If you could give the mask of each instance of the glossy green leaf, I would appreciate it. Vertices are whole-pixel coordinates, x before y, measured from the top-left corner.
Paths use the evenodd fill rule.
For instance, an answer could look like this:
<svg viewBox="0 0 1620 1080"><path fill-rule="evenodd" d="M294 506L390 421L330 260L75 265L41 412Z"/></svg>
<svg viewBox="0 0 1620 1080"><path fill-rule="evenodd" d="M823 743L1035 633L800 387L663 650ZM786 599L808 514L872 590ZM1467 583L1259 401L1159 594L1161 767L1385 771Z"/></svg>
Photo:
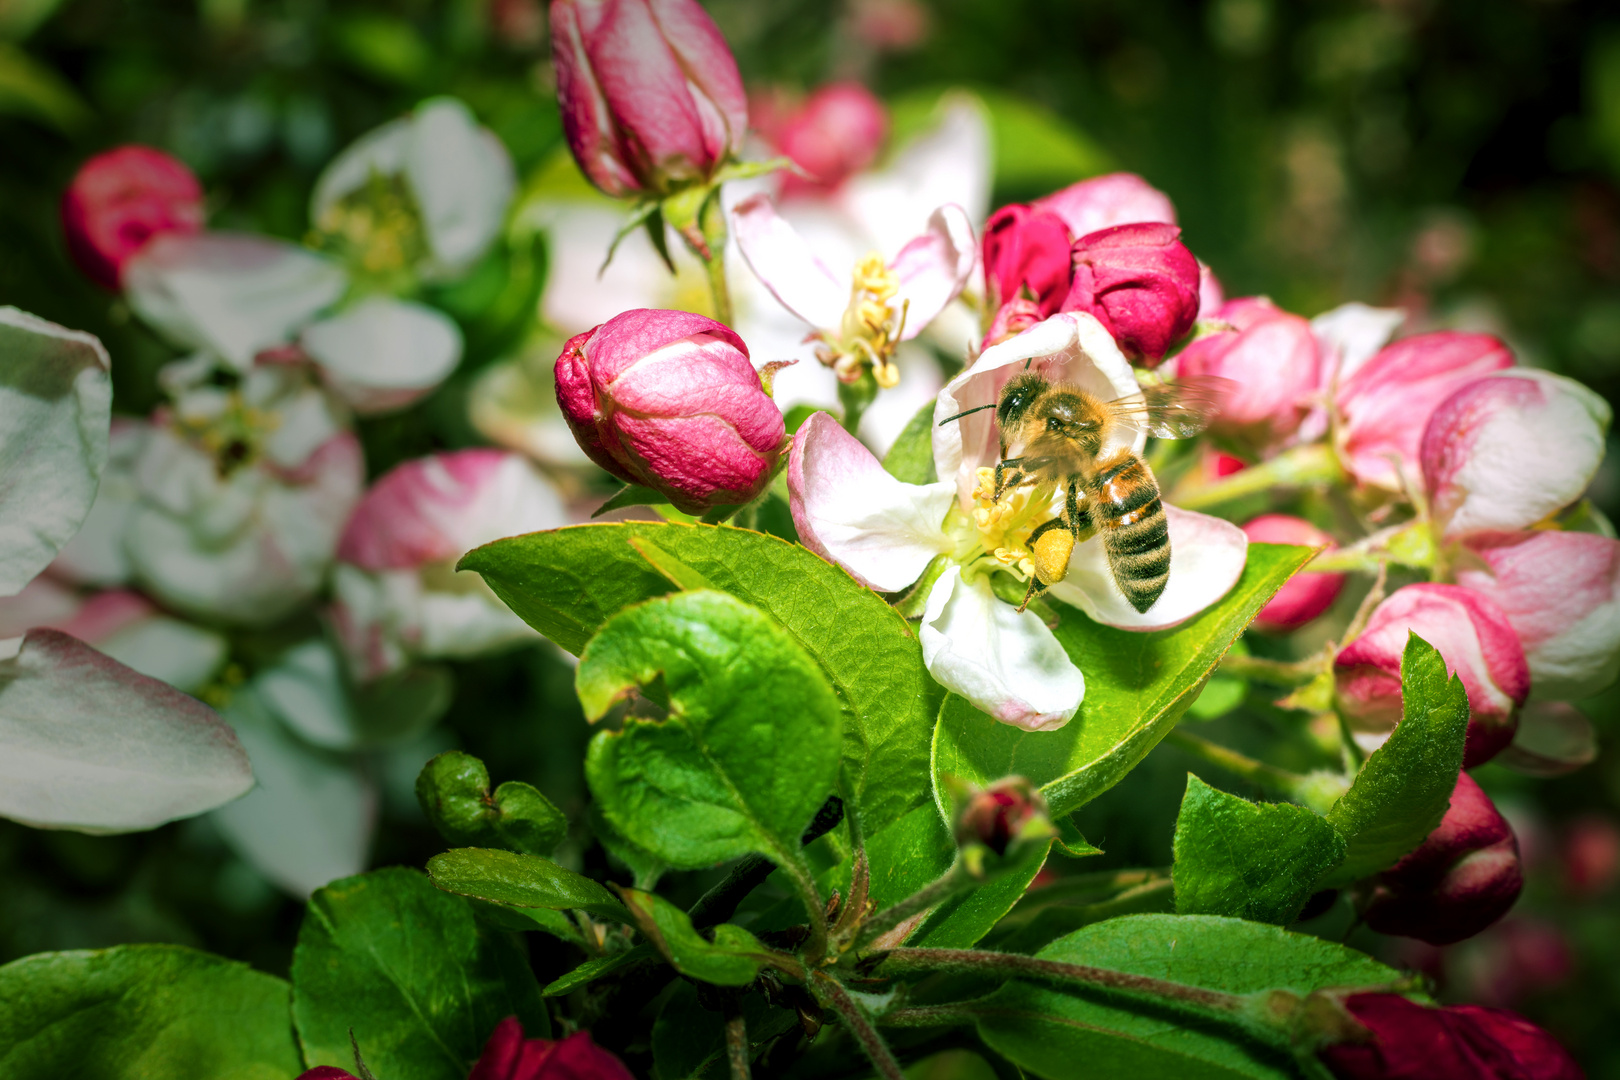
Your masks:
<svg viewBox="0 0 1620 1080"><path fill-rule="evenodd" d="M1257 804L1218 790L1189 773L1174 836L1174 883L1176 910L1180 914L1222 915L1282 925L1292 922L1314 890L1314 882L1343 859L1347 841L1323 818L1309 809L1289 803Z"/></svg>
<svg viewBox="0 0 1620 1080"><path fill-rule="evenodd" d="M1054 815L1070 812L1118 782L1173 727L1229 647L1280 586L1312 557L1310 548L1251 543L1243 575L1226 597L1193 619L1171 630L1137 634L1097 624L1076 610L1056 604L1063 617L1055 635L1086 676L1086 696L1079 712L1064 728L1051 732L1028 732L999 723L952 694L942 707L934 739L934 772L936 793L948 774L983 785L1005 775L1019 774L1041 785Z"/></svg>
<svg viewBox="0 0 1620 1080"><path fill-rule="evenodd" d="M1438 825L1446 810L1462 763L1469 712L1466 692L1459 678L1447 676L1444 660L1433 647L1412 633L1402 657L1403 718L1387 741L1367 758L1349 790L1332 807L1326 819L1350 840L1344 863L1322 880L1323 885L1340 885L1389 867L1415 848Z"/></svg>
<svg viewBox="0 0 1620 1080"><path fill-rule="evenodd" d="M656 894L627 889L620 891L638 927L664 958L681 973L696 980L722 986L745 986L752 982L762 967L768 963L767 948L746 930L729 923L714 926L712 943L697 931L684 911Z"/></svg>
<svg viewBox="0 0 1620 1080"><path fill-rule="evenodd" d="M578 925L567 911L544 908L511 907L469 897L468 902L480 920L497 929L514 932L541 931L582 948L586 948L586 940Z"/></svg>
<svg viewBox="0 0 1620 1080"><path fill-rule="evenodd" d="M604 919L628 923L628 913L610 891L599 883L542 858L496 849L466 849L444 852L428 860L427 869L434 885L444 891L510 907L561 910L580 909Z"/></svg>
<svg viewBox="0 0 1620 1080"><path fill-rule="evenodd" d="M526 956L513 938L477 921L468 902L434 888L424 874L403 868L390 868L338 881L316 892L309 905L292 961L293 1017L307 1064L352 1067L351 1029L370 1069L389 1080L463 1080L501 1018L516 1014L529 1035L546 1035L550 1025Z"/></svg>
<svg viewBox="0 0 1620 1080"><path fill-rule="evenodd" d="M0 967L0 1075L9 1080L193 1080L289 1080L302 1071L290 1024L288 983L239 963L184 947L169 945L126 945L109 949L35 954Z"/></svg>
<svg viewBox="0 0 1620 1080"><path fill-rule="evenodd" d="M1169 874L1153 870L1123 870L1064 877L1037 890L1026 893L981 944L982 948L1029 954L1059 938L1089 925L1127 914L1173 912L1173 891Z"/></svg>
<svg viewBox="0 0 1620 1080"><path fill-rule="evenodd" d="M808 550L777 538L735 528L634 522L570 527L499 541L469 553L459 565L480 573L502 600L537 630L576 655L607 619L627 606L674 590L673 584L629 544L632 539L645 539L720 589L770 614L811 655L836 693L844 717L842 794L859 805L866 828L874 833L927 799L929 746L944 691L928 676L914 631L880 597Z"/></svg>
<svg viewBox="0 0 1620 1080"><path fill-rule="evenodd" d="M658 953L650 944L640 944L626 951L592 959L580 965L543 988L541 996L548 997L563 996L598 979L641 965L658 961Z"/></svg>
<svg viewBox="0 0 1620 1080"><path fill-rule="evenodd" d="M906 940L907 946L937 948L968 948L980 941L1018 903L1044 864L1053 842L1049 839L1033 845L991 879L942 902Z"/></svg>
<svg viewBox="0 0 1620 1080"><path fill-rule="evenodd" d="M449 751L433 757L420 771L416 783L417 800L431 823L448 842L463 847L504 847L535 856L548 856L567 834L568 820L545 796L529 784L511 780L500 785L491 797L488 772L480 759L459 751Z"/></svg>
<svg viewBox="0 0 1620 1080"><path fill-rule="evenodd" d="M1076 1080L1120 1076L1210 1080L1242 1077L1257 1080L1292 1080L1298 1075L1287 1058L1209 1025L1180 1023L1153 1006L1087 990L1014 980L977 1004L979 1033L991 1048L1029 1072L1049 1080ZM1095 966L1238 994L1283 988L1302 995L1321 988L1387 984L1398 977L1396 972L1349 948L1262 924L1205 916L1135 915L1094 924L1050 944L1035 955L1045 959Z"/></svg>
<svg viewBox="0 0 1620 1080"><path fill-rule="evenodd" d="M587 718L600 719L617 703L646 687L650 697L667 699L669 716L661 721L627 717L621 731L597 734L588 751L585 775L606 819L630 841L675 867L696 869L758 851L782 865L795 859L801 834L836 783L841 743L839 707L819 668L781 627L765 613L723 592L695 591L647 601L612 618L583 651L575 682Z"/></svg>
<svg viewBox="0 0 1620 1080"><path fill-rule="evenodd" d="M921 485L938 482L932 442L935 406L933 401L929 401L912 417L890 448L883 460L883 468L902 482Z"/></svg>

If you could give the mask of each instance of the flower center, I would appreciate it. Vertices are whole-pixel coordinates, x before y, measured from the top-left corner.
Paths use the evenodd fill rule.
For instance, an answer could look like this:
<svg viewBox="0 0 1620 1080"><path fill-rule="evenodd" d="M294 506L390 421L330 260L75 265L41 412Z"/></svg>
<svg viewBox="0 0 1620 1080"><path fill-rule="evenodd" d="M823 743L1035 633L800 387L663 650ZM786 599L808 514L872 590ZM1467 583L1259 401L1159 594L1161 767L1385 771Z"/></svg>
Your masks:
<svg viewBox="0 0 1620 1080"><path fill-rule="evenodd" d="M306 242L310 247L343 258L357 276L375 280L382 287L391 287L401 277L410 277L413 267L430 256L417 203L403 177L373 172L366 183L334 202L321 215Z"/></svg>
<svg viewBox="0 0 1620 1080"><path fill-rule="evenodd" d="M973 493L974 506L966 516L973 529L956 529L957 545L954 554L957 561L985 572L1004 569L1021 581L1027 581L1036 569L1029 540L1036 528L1053 517L1054 488L1048 484L1030 484L1004 491L999 499L994 497L994 468L984 467L977 470L978 484Z"/></svg>
<svg viewBox="0 0 1620 1080"><path fill-rule="evenodd" d="M869 367L879 387L891 388L899 382L899 370L892 360L905 324L906 306L896 315L890 303L899 291L899 277L877 252L870 252L857 261L853 271L850 302L843 315L836 340L823 330L815 355L821 362L833 368L842 382L857 383Z"/></svg>
<svg viewBox="0 0 1620 1080"><path fill-rule="evenodd" d="M217 472L222 478L257 459L266 438L280 427L282 418L278 412L249 405L239 390L210 390L186 394L176 403L173 422L174 429L215 459Z"/></svg>

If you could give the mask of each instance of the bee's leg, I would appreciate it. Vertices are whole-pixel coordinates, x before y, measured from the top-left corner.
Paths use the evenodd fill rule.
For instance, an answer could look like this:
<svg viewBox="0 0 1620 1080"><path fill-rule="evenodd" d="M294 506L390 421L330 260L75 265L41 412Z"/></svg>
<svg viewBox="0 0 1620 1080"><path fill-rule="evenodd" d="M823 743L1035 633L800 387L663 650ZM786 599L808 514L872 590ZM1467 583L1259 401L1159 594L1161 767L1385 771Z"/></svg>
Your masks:
<svg viewBox="0 0 1620 1080"><path fill-rule="evenodd" d="M1040 582L1038 577L1032 575L1029 584L1025 597L1016 610L1019 614L1024 612L1034 597L1045 590L1046 586Z"/></svg>
<svg viewBox="0 0 1620 1080"><path fill-rule="evenodd" d="M1068 522L1061 516L1044 522L1031 533L1028 543L1034 555L1036 572L1031 574L1028 591L1017 611L1022 613L1034 597L1049 587L1043 576L1055 581L1061 579L1073 546ZM1045 542L1041 542L1053 532L1064 534Z"/></svg>
<svg viewBox="0 0 1620 1080"><path fill-rule="evenodd" d="M999 461L995 467L994 476L995 488L993 498L998 501L1008 486L1014 486L1023 479L1022 471L1016 468L1024 463L1022 458L1012 458ZM1005 474L1010 469L1014 469L1015 479L1010 483L1006 480Z"/></svg>
<svg viewBox="0 0 1620 1080"><path fill-rule="evenodd" d="M1079 488L1079 481L1071 478L1067 486L1065 505L1065 517L1069 530L1074 537L1077 544L1091 537L1095 532L1095 526L1088 508Z"/></svg>

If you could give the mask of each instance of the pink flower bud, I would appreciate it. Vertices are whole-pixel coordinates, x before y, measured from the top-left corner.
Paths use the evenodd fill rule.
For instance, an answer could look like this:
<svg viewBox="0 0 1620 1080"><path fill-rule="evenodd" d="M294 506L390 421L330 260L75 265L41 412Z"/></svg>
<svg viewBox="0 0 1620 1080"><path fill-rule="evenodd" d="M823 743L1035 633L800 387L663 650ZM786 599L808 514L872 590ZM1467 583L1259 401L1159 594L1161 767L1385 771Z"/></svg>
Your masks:
<svg viewBox="0 0 1620 1080"><path fill-rule="evenodd" d="M1199 309L1200 270L1197 261L1179 241L1180 230L1176 226L1154 223L1119 225L1080 237L1073 246L1074 272L1073 285L1061 308L1065 311L1080 311L1093 315L1109 330L1127 356L1156 364L1173 343L1190 330Z"/></svg>
<svg viewBox="0 0 1620 1080"><path fill-rule="evenodd" d="M332 1066L318 1066L301 1074L296 1080L358 1080L352 1074L340 1068Z"/></svg>
<svg viewBox="0 0 1620 1080"><path fill-rule="evenodd" d="M1368 734L1391 731L1401 718L1400 662L1410 633L1415 633L1439 651L1449 673L1459 676L1466 690L1470 711L1464 767L1469 769L1490 759L1512 741L1519 710L1530 690L1530 676L1523 649L1505 615L1494 603L1472 590L1447 584L1415 584L1402 587L1376 607L1363 633L1340 651L1335 664L1339 704L1354 729Z"/></svg>
<svg viewBox="0 0 1620 1080"><path fill-rule="evenodd" d="M1050 830L1045 799L1031 782L1021 777L1008 777L972 794L959 811L955 828L958 845L982 844L1000 857L1033 826L1046 836Z"/></svg>
<svg viewBox="0 0 1620 1080"><path fill-rule="evenodd" d="M1371 1041L1338 1043L1322 1049L1318 1054L1339 1080L1582 1080L1583 1073L1570 1055L1550 1034L1509 1011L1474 1006L1426 1007L1395 993L1351 994L1344 1002L1347 1011L1373 1034Z"/></svg>
<svg viewBox="0 0 1620 1080"><path fill-rule="evenodd" d="M1479 785L1466 772L1460 773L1447 810L1440 824L1419 847L1376 878L1362 913L1368 926L1381 933L1417 938L1434 945L1447 945L1473 936L1501 918L1516 901L1524 883L1518 847L1511 828Z"/></svg>
<svg viewBox="0 0 1620 1080"><path fill-rule="evenodd" d="M1031 209L1056 214L1067 226L1073 236L1081 237L1097 231L1119 225L1147 222L1175 225L1177 221L1175 210L1169 198L1137 175L1129 173L1113 173L1081 181L1036 201Z"/></svg>
<svg viewBox="0 0 1620 1080"><path fill-rule="evenodd" d="M1274 633L1286 632L1310 622L1329 608L1337 597L1345 581L1345 574L1304 571L1289 579L1254 619L1255 628ZM1335 547L1330 536L1309 522L1299 518L1280 514L1266 514L1252 520L1242 527L1251 542L1290 544L1314 547Z"/></svg>
<svg viewBox="0 0 1620 1080"><path fill-rule="evenodd" d="M593 184L609 195L666 194L686 183L706 181L739 148L747 126L746 98L735 60L712 19L695 0L553 0L550 7L554 62L564 131L576 161Z"/></svg>
<svg viewBox="0 0 1620 1080"><path fill-rule="evenodd" d="M149 147L128 144L90 158L79 170L62 198L61 214L69 252L81 269L96 282L112 290L119 289L123 266L151 239L165 233L196 233L204 223L203 191L197 179L185 165L170 156Z"/></svg>
<svg viewBox="0 0 1620 1080"><path fill-rule="evenodd" d="M1194 341L1176 358L1178 376L1216 376L1232 380L1235 386L1222 400L1220 413L1211 426L1215 432L1259 448L1274 447L1297 430L1311 408L1321 380L1319 348L1308 320L1278 309L1266 298L1245 298L1226 302L1212 317L1233 324L1237 330L1210 334Z"/></svg>
<svg viewBox="0 0 1620 1080"><path fill-rule="evenodd" d="M768 128L762 123L757 126L774 147L811 175L811 180L789 173L782 177L783 196L820 193L833 189L850 176L868 167L876 158L888 131L888 115L883 105L865 86L854 82L840 82L820 87L798 108L778 118Z"/></svg>
<svg viewBox="0 0 1620 1080"><path fill-rule="evenodd" d="M1599 896L1611 889L1620 877L1620 826L1613 818L1597 814L1590 814L1577 819L1569 825L1562 849L1562 857L1565 885L1577 896L1587 898Z"/></svg>
<svg viewBox="0 0 1620 1080"><path fill-rule="evenodd" d="M1018 203L1000 208L986 223L983 242L983 261L989 304L998 314L1004 305L1021 300L1033 301L1038 321L1058 312L1071 287L1073 278L1072 235L1058 215Z"/></svg>
<svg viewBox="0 0 1620 1080"><path fill-rule="evenodd" d="M1425 427L1436 408L1461 386L1479 377L1512 366L1513 356L1499 339L1485 334L1444 331L1411 336L1385 347L1338 384L1334 400L1341 419L1336 446L1343 465L1360 482L1393 491L1402 491L1402 476L1415 485L1419 480L1419 450Z"/></svg>
<svg viewBox="0 0 1620 1080"><path fill-rule="evenodd" d="M756 497L770 481L784 442L785 426L779 409L763 389L740 336L716 321L687 312L641 309L624 313L568 341L555 367L558 405L581 447L593 461L620 479L659 490L684 512L697 514L713 506L742 504Z"/></svg>
<svg viewBox="0 0 1620 1080"><path fill-rule="evenodd" d="M588 1031L580 1031L561 1040L524 1039L522 1026L516 1017L509 1016L499 1024L489 1039L479 1060L468 1075L468 1080L633 1080L633 1076L619 1058L595 1045Z"/></svg>

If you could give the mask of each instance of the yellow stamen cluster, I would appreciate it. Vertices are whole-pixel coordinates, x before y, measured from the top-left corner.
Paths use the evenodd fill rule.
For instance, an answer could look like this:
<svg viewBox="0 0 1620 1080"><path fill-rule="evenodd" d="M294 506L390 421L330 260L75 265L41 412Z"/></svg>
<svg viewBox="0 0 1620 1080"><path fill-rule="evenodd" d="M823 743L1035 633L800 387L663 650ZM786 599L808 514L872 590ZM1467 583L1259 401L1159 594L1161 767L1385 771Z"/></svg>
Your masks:
<svg viewBox="0 0 1620 1080"><path fill-rule="evenodd" d="M857 259L852 279L851 296L835 341L825 331L815 353L821 362L833 368L842 382L858 382L869 366L879 387L891 388L899 382L899 370L892 360L905 324L905 307L897 318L890 305L899 290L899 277L875 251Z"/></svg>
<svg viewBox="0 0 1620 1080"><path fill-rule="evenodd" d="M1036 528L1051 517L1052 490L1049 485L1029 485L1004 491L999 500L994 497L994 468L984 467L977 470L978 483L973 493L975 505L970 515L978 531L980 544L987 553L1021 580L1028 580L1036 568L1028 541Z"/></svg>
<svg viewBox="0 0 1620 1080"><path fill-rule="evenodd" d="M407 274L429 254L415 198L402 178L373 173L366 183L330 205L322 213L307 241L310 247L337 255L365 276L385 278Z"/></svg>
<svg viewBox="0 0 1620 1080"><path fill-rule="evenodd" d="M222 407L200 411L176 410L173 428L214 458L219 475L223 477L257 459L265 439L281 425L281 418L278 413L261 409L248 404L239 391L232 390L225 397Z"/></svg>

